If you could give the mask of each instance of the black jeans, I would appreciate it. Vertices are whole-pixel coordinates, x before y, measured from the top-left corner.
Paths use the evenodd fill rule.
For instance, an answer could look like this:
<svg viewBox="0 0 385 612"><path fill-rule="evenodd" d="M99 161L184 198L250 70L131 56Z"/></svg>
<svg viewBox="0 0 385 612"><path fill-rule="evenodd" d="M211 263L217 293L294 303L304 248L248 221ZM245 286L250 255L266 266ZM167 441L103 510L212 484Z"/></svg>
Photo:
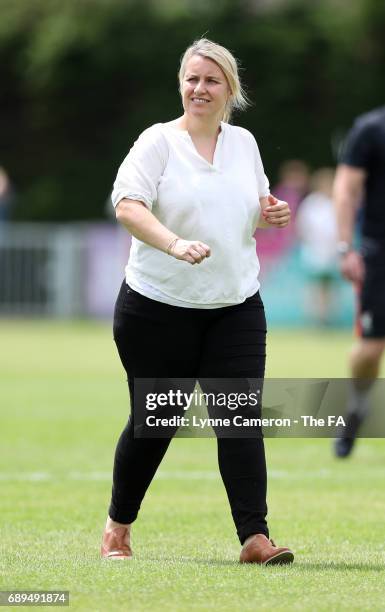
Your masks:
<svg viewBox="0 0 385 612"><path fill-rule="evenodd" d="M266 323L263 304L258 292L242 304L214 309L184 308L169 305L149 299L133 291L124 281L115 306L114 323L114 337L122 363L127 373L132 406L134 378L164 377L183 378L264 378L266 347ZM250 534L261 533L268 536L266 494L266 467L263 436L250 438L217 438L219 470L225 486L238 536L242 544ZM134 438L133 422L131 416L118 441L114 462L112 496L109 512L110 518L121 523L132 523L136 518L143 498L170 443L170 438Z"/></svg>

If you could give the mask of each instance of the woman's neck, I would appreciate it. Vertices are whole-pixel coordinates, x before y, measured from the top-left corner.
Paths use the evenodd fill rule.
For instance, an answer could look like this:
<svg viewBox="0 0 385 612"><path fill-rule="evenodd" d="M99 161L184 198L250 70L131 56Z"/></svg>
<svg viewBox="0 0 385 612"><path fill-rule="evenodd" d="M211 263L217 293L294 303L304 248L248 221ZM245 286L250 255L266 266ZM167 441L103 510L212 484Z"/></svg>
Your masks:
<svg viewBox="0 0 385 612"><path fill-rule="evenodd" d="M177 120L180 129L187 130L191 136L199 137L204 138L209 138L216 137L220 131L221 123L219 119L214 121L212 120L208 121L200 118L184 114L184 115Z"/></svg>

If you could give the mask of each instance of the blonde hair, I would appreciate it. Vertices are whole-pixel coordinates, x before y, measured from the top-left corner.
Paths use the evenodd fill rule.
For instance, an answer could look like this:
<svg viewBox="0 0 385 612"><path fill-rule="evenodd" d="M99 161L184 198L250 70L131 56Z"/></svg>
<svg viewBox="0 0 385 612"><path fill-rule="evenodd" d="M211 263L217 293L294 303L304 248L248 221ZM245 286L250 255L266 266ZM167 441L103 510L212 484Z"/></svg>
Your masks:
<svg viewBox="0 0 385 612"><path fill-rule="evenodd" d="M244 110L251 104L241 84L238 72L238 63L236 59L228 49L206 38L202 38L194 41L192 45L188 47L182 57L178 76L179 80L179 90L182 94L182 85L186 70L187 63L193 55L198 55L213 61L221 68L226 78L231 94L225 106L223 117L223 121L229 122L234 109L240 110Z"/></svg>

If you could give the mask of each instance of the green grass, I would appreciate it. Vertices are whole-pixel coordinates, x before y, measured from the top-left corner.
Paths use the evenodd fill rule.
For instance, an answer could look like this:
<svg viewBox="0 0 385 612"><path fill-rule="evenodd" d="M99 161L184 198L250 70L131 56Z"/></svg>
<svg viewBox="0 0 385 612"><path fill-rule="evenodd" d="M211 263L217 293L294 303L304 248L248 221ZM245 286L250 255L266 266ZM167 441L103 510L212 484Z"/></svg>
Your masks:
<svg viewBox="0 0 385 612"><path fill-rule="evenodd" d="M144 502L133 536L135 559L129 562L108 562L99 560L99 543L109 499L113 449L128 411L125 377L116 354L109 325L94 323L4 322L0 322L1 453L0 457L1 531L0 589L69 589L72 610L238 611L255 610L384 610L385 546L383 520L385 504L384 480L385 446L382 440L360 440L355 454L348 461L338 462L331 454L329 440L266 439L269 473L269 521L271 534L278 543L291 546L297 555L294 566L265 568L238 565L239 547L216 463L216 442L211 439L175 439ZM349 333L275 330L269 334L268 377L346 376L346 356L352 339Z"/></svg>

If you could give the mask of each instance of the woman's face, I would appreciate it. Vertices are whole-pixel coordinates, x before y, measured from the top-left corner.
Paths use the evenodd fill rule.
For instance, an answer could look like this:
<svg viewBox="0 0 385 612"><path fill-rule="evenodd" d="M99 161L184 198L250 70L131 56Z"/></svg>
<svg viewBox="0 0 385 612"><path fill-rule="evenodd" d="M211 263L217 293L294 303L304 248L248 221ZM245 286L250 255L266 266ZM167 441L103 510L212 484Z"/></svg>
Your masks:
<svg viewBox="0 0 385 612"><path fill-rule="evenodd" d="M185 113L193 116L206 117L210 117L214 120L218 120L222 119L224 108L229 97L230 91L225 75L219 66L212 60L198 55L194 55L188 60L182 84L182 101Z"/></svg>

